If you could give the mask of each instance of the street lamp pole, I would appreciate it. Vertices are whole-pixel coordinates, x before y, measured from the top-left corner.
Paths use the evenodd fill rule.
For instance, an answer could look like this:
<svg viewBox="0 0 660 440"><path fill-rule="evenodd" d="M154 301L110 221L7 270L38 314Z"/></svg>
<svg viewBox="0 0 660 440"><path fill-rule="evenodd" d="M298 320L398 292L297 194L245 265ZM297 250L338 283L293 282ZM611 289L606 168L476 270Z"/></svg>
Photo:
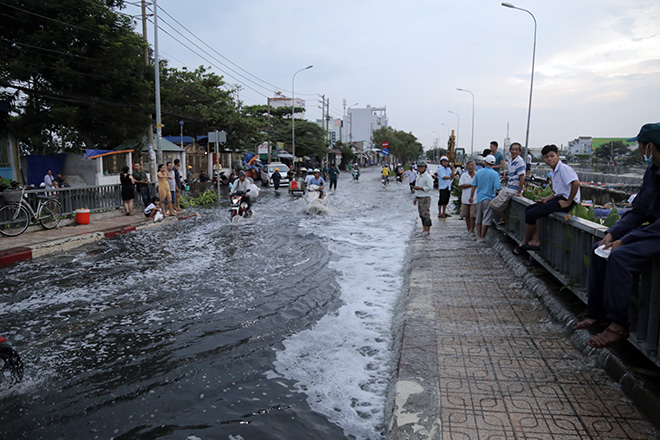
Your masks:
<svg viewBox="0 0 660 440"><path fill-rule="evenodd" d="M457 117L457 121L456 140L456 146L460 145L459 144L458 141L459 137L460 119L459 115L456 113L452 111L450 111L448 112L453 114Z"/></svg>
<svg viewBox="0 0 660 440"><path fill-rule="evenodd" d="M302 71L307 70L314 66L310 65L306 67L295 72L292 78L292 147L293 165L295 169L295 98L294 85L295 77L298 73Z"/></svg>
<svg viewBox="0 0 660 440"><path fill-rule="evenodd" d="M450 126L444 123L441 123L441 125L446 126L448 131L448 139L450 136Z"/></svg>
<svg viewBox="0 0 660 440"><path fill-rule="evenodd" d="M533 54L532 56L531 79L530 84L529 103L528 108L527 125L526 132L525 147L523 153L523 158L527 158L528 151L529 137L530 124L531 112L532 98L533 86L534 75L535 57L536 45L537 23L535 16L529 11L525 9L517 7L510 3L504 2L503 1L502 6L523 11L528 13L532 18L534 22Z"/></svg>
<svg viewBox="0 0 660 440"><path fill-rule="evenodd" d="M471 155L475 154L474 153L473 145L474 131L474 114L475 108L474 99L474 95L470 90L459 88L457 88L458 91L462 91L470 93L472 97L472 123L471 144Z"/></svg>

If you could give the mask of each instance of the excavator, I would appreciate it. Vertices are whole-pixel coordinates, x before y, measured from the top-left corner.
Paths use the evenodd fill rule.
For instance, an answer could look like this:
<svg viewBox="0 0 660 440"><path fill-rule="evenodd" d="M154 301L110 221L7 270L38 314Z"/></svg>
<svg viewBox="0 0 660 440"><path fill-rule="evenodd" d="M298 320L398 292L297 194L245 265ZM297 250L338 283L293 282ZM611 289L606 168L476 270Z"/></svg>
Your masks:
<svg viewBox="0 0 660 440"><path fill-rule="evenodd" d="M448 155L449 162L454 164L455 167L463 167L465 160L465 148L456 148L455 141L455 137L454 130L452 130L447 144L448 146Z"/></svg>

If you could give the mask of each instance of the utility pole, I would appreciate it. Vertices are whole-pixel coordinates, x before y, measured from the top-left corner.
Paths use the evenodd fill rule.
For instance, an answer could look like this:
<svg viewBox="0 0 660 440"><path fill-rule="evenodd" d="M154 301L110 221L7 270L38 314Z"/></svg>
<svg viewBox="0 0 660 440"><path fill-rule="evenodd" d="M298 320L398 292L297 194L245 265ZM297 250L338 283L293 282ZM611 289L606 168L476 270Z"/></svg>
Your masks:
<svg viewBox="0 0 660 440"><path fill-rule="evenodd" d="M154 30L154 41L155 85L156 111L157 135L156 141L157 147L157 156L156 158L158 163L162 163L163 160L162 147L160 140L162 139L162 125L161 120L160 97L160 80L159 63L158 40L158 23L157 4L157 0L153 0Z"/></svg>
<svg viewBox="0 0 660 440"><path fill-rule="evenodd" d="M149 123L146 130L147 141L148 147L150 181L156 182L156 166L155 157L153 151L153 124ZM142 22L143 39L145 43L145 50L144 55L145 67L149 68L149 56L147 32L147 23L146 0L141 0Z"/></svg>

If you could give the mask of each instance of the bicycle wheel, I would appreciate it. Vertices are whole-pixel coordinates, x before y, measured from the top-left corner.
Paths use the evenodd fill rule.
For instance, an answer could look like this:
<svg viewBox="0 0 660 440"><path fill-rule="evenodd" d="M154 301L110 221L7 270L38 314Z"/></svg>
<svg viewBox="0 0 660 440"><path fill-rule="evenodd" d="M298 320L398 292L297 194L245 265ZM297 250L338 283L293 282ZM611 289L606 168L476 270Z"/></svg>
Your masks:
<svg viewBox="0 0 660 440"><path fill-rule="evenodd" d="M0 210L0 233L9 236L16 236L21 234L29 227L30 217L25 207L15 204L3 206Z"/></svg>
<svg viewBox="0 0 660 440"><path fill-rule="evenodd" d="M38 214L39 221L44 228L48 229L52 229L56 227L59 223L61 218L62 212L61 205L58 201L53 199L48 199L43 205L41 209Z"/></svg>

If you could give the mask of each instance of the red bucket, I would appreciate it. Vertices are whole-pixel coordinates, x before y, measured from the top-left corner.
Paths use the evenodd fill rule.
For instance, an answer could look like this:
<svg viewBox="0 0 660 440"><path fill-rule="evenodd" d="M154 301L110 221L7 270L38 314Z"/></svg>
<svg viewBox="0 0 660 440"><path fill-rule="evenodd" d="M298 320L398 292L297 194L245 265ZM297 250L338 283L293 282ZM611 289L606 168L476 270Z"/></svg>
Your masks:
<svg viewBox="0 0 660 440"><path fill-rule="evenodd" d="M88 209L77 209L75 213L76 215L76 222L80 225L86 225L90 223L90 210Z"/></svg>

